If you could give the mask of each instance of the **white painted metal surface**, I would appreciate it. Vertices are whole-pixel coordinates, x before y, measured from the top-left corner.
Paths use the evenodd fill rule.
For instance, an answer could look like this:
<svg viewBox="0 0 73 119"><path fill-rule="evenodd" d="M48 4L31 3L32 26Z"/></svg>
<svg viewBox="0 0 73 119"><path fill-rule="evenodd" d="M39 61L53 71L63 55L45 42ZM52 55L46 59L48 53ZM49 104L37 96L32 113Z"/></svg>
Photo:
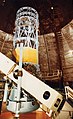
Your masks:
<svg viewBox="0 0 73 119"><path fill-rule="evenodd" d="M20 48L20 43L23 43L23 47L27 48L29 51L29 48L31 48L30 50L32 51L30 55L29 54L29 58L27 54L29 53L26 51L24 52L26 52L25 55L22 56L22 59L25 64L25 62L33 64L38 65L38 31L39 23L38 14L36 10L30 7L22 7L17 11L16 15L15 26L15 31L13 41L13 45L15 49L16 50ZM16 58L18 60L17 56L15 55L14 55ZM33 58L34 57L36 58Z"/></svg>
<svg viewBox="0 0 73 119"><path fill-rule="evenodd" d="M66 100L68 100L68 98L72 99L73 101L73 89L68 86L65 86L65 90Z"/></svg>
<svg viewBox="0 0 73 119"><path fill-rule="evenodd" d="M59 107L63 99L62 95L61 95L56 91L47 85L43 82L41 81L37 78L32 75L23 69L22 68L23 74L21 83L21 87L28 92L34 97L41 103L45 105L47 108L47 110L50 109L56 112L57 112L57 110ZM13 77L13 71L17 69L18 69L18 65L15 66L17 67L14 67L15 63L16 62L11 61L11 60L1 53L0 54L0 69L3 73L7 75L8 73L8 77L16 83L17 83L18 80ZM47 90L50 94L50 97L48 99L44 99L43 96L43 95ZM61 99L60 100L59 104L57 101L57 99ZM58 103L58 104L57 108L55 105L56 104L57 104Z"/></svg>

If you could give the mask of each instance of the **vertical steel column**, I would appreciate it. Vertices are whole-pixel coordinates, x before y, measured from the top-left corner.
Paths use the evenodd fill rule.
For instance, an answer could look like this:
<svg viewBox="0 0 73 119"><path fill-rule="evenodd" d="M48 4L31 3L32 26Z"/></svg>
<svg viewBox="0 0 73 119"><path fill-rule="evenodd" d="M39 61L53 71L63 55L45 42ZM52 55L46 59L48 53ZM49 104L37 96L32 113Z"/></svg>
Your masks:
<svg viewBox="0 0 73 119"><path fill-rule="evenodd" d="M17 99L16 108L16 112L15 117L19 117L20 104L19 100L20 101L21 88L21 86L22 76L18 76L18 80L17 91ZM19 71L22 71L22 55L23 47L23 43L20 43L20 53L19 57L20 55L19 60Z"/></svg>

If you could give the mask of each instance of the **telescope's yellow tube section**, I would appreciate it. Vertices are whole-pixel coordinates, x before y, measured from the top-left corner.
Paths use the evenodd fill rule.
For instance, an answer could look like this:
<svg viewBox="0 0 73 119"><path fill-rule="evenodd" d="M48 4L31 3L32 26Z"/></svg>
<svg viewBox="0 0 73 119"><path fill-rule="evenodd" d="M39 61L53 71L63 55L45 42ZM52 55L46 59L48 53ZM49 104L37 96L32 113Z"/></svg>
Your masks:
<svg viewBox="0 0 73 119"><path fill-rule="evenodd" d="M22 62L27 62L35 64L38 64L38 53L37 49L36 49L29 47L23 47L23 50L22 53L23 51L22 56ZM20 50L20 48L18 46L13 52L14 57L15 57L17 62L19 62Z"/></svg>

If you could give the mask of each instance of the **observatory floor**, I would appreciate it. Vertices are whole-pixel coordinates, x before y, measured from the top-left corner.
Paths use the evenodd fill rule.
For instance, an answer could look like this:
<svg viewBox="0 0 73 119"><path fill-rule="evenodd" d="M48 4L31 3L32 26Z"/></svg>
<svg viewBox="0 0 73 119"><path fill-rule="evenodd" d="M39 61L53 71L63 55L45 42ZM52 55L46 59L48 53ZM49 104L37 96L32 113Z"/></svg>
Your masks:
<svg viewBox="0 0 73 119"><path fill-rule="evenodd" d="M45 112L44 112L40 109L39 109L35 111L30 113L20 114L20 118L18 119L52 119L48 117ZM0 119L14 119L14 114L8 111L7 112L6 106L7 105L3 103L2 110L2 112L0 116Z"/></svg>
<svg viewBox="0 0 73 119"><path fill-rule="evenodd" d="M52 119L50 118L49 118L48 114L47 116L45 112L40 109L37 110L30 113L20 114L20 115L19 119ZM73 119L73 105L71 105L67 102L65 102L65 104L60 113L56 119ZM14 117L14 113L9 112L6 108L6 104L5 103L1 104L4 105L2 107L2 111L0 115L0 119L16 119ZM72 102L72 104L73 104L73 103Z"/></svg>

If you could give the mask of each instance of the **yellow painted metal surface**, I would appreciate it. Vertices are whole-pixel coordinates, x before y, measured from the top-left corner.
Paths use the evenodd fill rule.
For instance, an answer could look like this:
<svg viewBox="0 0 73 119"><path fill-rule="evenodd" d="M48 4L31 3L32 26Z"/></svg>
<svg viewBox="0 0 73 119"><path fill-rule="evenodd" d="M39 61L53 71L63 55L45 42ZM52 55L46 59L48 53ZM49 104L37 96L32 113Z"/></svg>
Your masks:
<svg viewBox="0 0 73 119"><path fill-rule="evenodd" d="M29 47L25 47L24 46L23 51L22 55L23 53L22 58L22 62L27 62L35 64L38 64L38 53L36 49ZM16 48L13 52L14 58L15 56L17 63L19 61L20 49L21 48Z"/></svg>

